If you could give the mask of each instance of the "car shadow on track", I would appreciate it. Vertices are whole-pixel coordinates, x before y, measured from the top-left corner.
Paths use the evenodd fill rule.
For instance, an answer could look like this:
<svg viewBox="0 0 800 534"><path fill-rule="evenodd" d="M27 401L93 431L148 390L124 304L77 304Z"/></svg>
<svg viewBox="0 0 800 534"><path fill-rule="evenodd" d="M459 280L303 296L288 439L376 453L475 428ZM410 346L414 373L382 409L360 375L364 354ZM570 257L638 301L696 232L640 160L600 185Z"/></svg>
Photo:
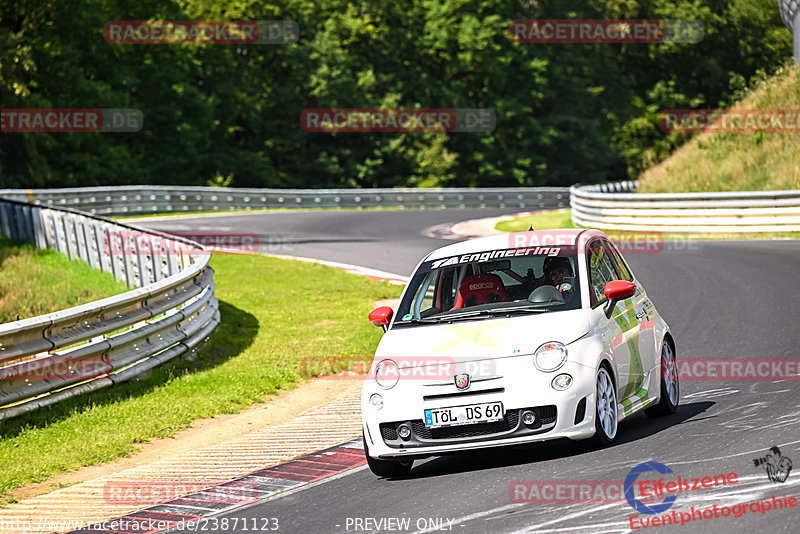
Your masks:
<svg viewBox="0 0 800 534"><path fill-rule="evenodd" d="M600 446L592 439L577 441L567 439L470 451L440 457L414 467L410 473L395 480L423 478L536 463L590 454L596 451L611 450L626 444L637 441L684 423L700 414L705 412L716 403L708 401L681 404L677 413L649 420L643 413L636 415L620 424L615 442L609 446Z"/></svg>

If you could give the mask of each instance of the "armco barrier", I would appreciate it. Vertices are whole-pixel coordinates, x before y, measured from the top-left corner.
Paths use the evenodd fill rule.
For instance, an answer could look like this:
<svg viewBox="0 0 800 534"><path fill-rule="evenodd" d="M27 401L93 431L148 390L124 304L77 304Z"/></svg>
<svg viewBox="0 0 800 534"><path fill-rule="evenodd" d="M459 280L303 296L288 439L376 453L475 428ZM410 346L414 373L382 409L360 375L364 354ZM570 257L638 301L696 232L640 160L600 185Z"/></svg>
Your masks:
<svg viewBox="0 0 800 534"><path fill-rule="evenodd" d="M493 188L489 189L461 188L381 189L254 189L177 186L120 186L35 190L8 189L0 191L0 197L41 205L72 208L99 215L129 215L155 213L175 213L199 211L219 211L276 208L292 209L327 208L364 208L387 207L412 208L503 208L535 210L567 207L569 203L569 189L565 187L533 188Z"/></svg>
<svg viewBox="0 0 800 534"><path fill-rule="evenodd" d="M572 210L572 221L577 226L612 230L658 232L707 233L781 232L800 231L800 190L691 193L666 193L648 194L634 193L638 182L616 182L618 183L584 186L571 186L570 191L570 203Z"/></svg>
<svg viewBox="0 0 800 534"><path fill-rule="evenodd" d="M126 293L53 313L0 325L0 420L16 416L73 396L126 381L178 356L193 353L219 323L218 303L214 293L213 270L208 264L210 255L203 247L189 240L115 222L70 209L47 207L0 199L0 232L9 238L34 242L40 247L51 247L112 274L134 289Z"/></svg>

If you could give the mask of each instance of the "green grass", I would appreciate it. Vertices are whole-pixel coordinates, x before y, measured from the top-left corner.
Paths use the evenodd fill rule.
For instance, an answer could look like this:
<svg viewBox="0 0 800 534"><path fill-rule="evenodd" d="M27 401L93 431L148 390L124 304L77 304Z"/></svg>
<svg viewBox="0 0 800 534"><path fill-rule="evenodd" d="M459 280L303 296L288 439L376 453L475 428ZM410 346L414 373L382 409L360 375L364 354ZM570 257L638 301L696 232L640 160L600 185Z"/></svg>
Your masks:
<svg viewBox="0 0 800 534"><path fill-rule="evenodd" d="M542 212L532 215L502 220L495 225L496 230L506 232L514 232L527 231L531 226L536 230L568 228L577 228L571 222L571 209ZM662 233L660 237L666 240L686 240L709 239L719 240L748 239L800 238L800 232L782 232L766 233L762 232L714 234L686 233L667 233ZM645 236L649 233L640 232L603 230L604 232L613 238L615 234L626 237L637 236Z"/></svg>
<svg viewBox="0 0 800 534"><path fill-rule="evenodd" d="M649 169L641 175L638 192L645 193L800 189L800 152L797 148L799 136L797 132L777 133L756 132L752 133L704 133L696 135L663 162ZM762 109L767 110L800 110L800 69L794 67L768 79L749 93L731 109L740 110Z"/></svg>
<svg viewBox="0 0 800 534"><path fill-rule="evenodd" d="M118 281L110 274L92 268L81 260L70 261L66 255L50 249L38 249L34 245L13 241L0 237L0 323L8 322L48 313L124 292L128 290L124 283Z"/></svg>
<svg viewBox="0 0 800 534"><path fill-rule="evenodd" d="M527 231L531 226L535 230L555 229L566 228L574 228L571 219L571 210L569 209L542 212L531 215L499 221L495 226L495 230L506 232L514 232Z"/></svg>
<svg viewBox="0 0 800 534"><path fill-rule="evenodd" d="M304 378L305 360L334 361L354 357L370 361L382 331L368 323L367 316L376 299L399 297L401 287L365 279L326 266L254 255L219 255L212 258L222 323L194 361L181 360L169 366L154 369L149 375L127 384L50 406L27 416L0 423L0 498L8 500L10 492L28 483L44 481L57 474L121 457L136 451L142 442L174 435L197 419L237 412L294 386Z"/></svg>

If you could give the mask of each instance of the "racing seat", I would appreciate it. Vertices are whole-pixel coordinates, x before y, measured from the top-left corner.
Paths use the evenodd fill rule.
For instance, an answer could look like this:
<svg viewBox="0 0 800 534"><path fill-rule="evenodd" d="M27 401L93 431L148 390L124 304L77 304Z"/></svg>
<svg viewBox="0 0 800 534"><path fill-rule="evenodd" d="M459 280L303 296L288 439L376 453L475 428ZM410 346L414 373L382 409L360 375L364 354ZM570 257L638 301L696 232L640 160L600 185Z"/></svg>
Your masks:
<svg viewBox="0 0 800 534"><path fill-rule="evenodd" d="M507 297L504 285L500 277L495 274L484 274L467 276L463 279L460 285L455 304L452 309L456 309L495 302L507 301Z"/></svg>

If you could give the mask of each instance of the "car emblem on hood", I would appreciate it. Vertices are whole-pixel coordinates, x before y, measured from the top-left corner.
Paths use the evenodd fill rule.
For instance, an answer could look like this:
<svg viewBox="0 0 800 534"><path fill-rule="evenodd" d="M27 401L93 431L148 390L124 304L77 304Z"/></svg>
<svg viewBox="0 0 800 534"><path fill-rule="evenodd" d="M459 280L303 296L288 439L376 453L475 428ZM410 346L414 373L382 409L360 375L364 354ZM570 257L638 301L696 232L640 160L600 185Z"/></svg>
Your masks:
<svg viewBox="0 0 800 534"><path fill-rule="evenodd" d="M469 388L470 384L470 375L466 373L461 374L454 375L454 382L457 389L461 390L465 390Z"/></svg>

